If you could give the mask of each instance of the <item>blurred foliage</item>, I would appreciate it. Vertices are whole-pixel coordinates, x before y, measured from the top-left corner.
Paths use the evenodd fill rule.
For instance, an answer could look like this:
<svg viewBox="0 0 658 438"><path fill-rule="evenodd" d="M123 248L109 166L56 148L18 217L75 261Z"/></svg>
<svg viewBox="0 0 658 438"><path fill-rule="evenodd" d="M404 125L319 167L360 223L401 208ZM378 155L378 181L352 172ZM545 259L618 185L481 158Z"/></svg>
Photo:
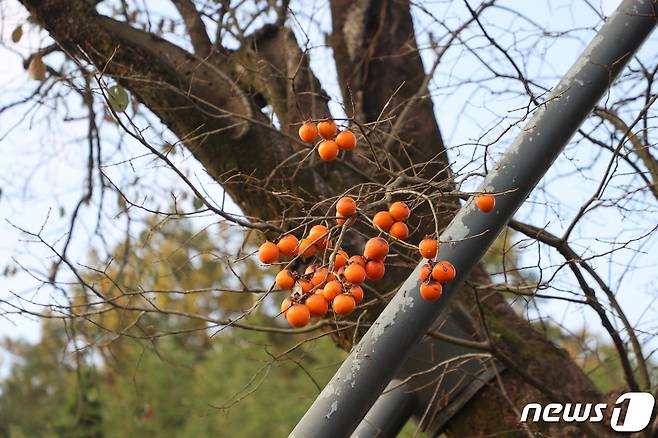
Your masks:
<svg viewBox="0 0 658 438"><path fill-rule="evenodd" d="M55 318L44 321L40 343L34 344L5 340L2 347L12 357L10 374L0 384L0 437L54 437L199 436L285 437L345 356L327 337L302 343L309 335L290 335L228 329L213 337L205 323L182 316L117 309L107 305L103 310L73 321ZM254 295L241 289L268 287L272 276L248 258L228 267L226 263L231 256L241 256L250 249L242 247L243 237L228 229L193 231L178 221L161 223L151 222L135 242L118 244L109 260L99 260L98 254L92 254L93 265L108 267L102 272L89 271L84 278L106 297L125 305L143 305L150 301L162 310L226 316L240 313L253 304ZM98 297L78 288L73 294L78 314L82 315ZM276 326L283 323L272 319L274 312L261 311L248 317L245 322L259 326ZM275 357L297 344L301 346L281 357ZM220 292L225 287L239 292ZM158 291L130 295L135 291ZM270 301L263 308L275 308Z"/></svg>
<svg viewBox="0 0 658 438"><path fill-rule="evenodd" d="M600 336L589 332L585 327L576 333L566 333L555 325L551 324L543 328L548 338L566 351L591 379L603 394L626 386L622 367L616 350L611 343L604 343ZM649 365L651 370L653 366Z"/></svg>
<svg viewBox="0 0 658 438"><path fill-rule="evenodd" d="M21 342L5 342L4 346L15 358L11 373L0 385L0 437L69 437L186 436L285 437L319 391L316 385L325 385L344 355L327 340L306 344L296 352L279 361L273 361L271 354L301 340L297 337L251 332L225 332L213 339L202 355L176 341L179 336L165 338L152 343L144 343L126 338L116 341L122 344L122 364L110 371L95 355L92 348L74 353L72 342L60 321L51 321L44 325L43 337L40 343L32 346ZM74 357L79 363L70 363Z"/></svg>

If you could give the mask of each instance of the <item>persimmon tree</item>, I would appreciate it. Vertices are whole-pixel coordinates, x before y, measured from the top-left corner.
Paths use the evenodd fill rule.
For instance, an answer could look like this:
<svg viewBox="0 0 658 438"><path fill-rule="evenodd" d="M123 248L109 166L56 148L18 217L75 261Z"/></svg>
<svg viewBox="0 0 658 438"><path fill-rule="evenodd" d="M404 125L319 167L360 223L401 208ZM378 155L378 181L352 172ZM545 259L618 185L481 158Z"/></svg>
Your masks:
<svg viewBox="0 0 658 438"><path fill-rule="evenodd" d="M555 34L522 13L490 1L474 6L464 1L462 16L448 18L449 7L431 2L333 0L326 2L253 1L249 2L174 0L156 8L129 1L19 0L29 15L29 26L43 37L40 47L24 58L24 66L39 83L27 97L2 105L2 112L15 112L32 103L54 108L52 118L77 95L85 110L74 115L86 121L88 170L83 196L67 218L69 226L64 238L51 242L39 231L16 226L56 256L49 273L36 278L61 291L61 281L76 281L91 299L57 306L62 318L87 318L115 307L132 312L137 320L144 315L181 318L223 328L332 336L337 346L349 351L419 261L418 242L437 237L469 194L468 188L490 168L499 147L541 103L552 83L529 65L534 45L519 41L499 44L486 14L501 13L527 24L527 38L535 43L582 37L575 28ZM651 106L655 99L653 83L658 67L655 58L636 60L617 86L625 90L622 97L613 94L597 109L572 145L591 151L584 164L570 149L571 171L600 186L573 214L564 214L559 237L539 217L534 224L515 219L501 241L502 267L495 273L483 262L470 277L446 318L469 334L461 339L441 332L441 326L427 336L476 352L450 358L451 373L460 373L461 362L475 360L494 372L478 391L437 427L436 413L451 402L450 392L441 393L443 374L427 356L406 369L423 405L417 414L422 428L435 431L439 427L453 437L507 432L606 436L605 427L555 424L518 425L519 412L527 402L573 401L594 402L606 399L578 363L548 338L547 324L531 324L527 317L541 299L563 300L587 309L615 348L629 390L654 389L642 340L617 301L612 284L599 274L593 261L650 244L655 229L647 219L637 219L637 233L600 251L573 241L574 231L599 208L620 215L650 215L658 198L658 166L651 150L655 143ZM72 261L67 252L82 221L80 211L94 208L100 213L96 233L101 233L107 192L117 194L121 215L128 220L148 212L168 221L210 217L261 243L293 234L303 240L316 225L326 226L334 245L330 261L342 249L348 257L361 255L367 240L379 235L391 244L383 279L363 284L364 300L352 311L329 313L298 329L286 326L278 315L278 299L270 327L250 324L249 315L269 302L263 298L278 293L273 276L268 290L252 290L240 271L240 263L254 252L239 250L224 254L218 241L216 258L236 274L236 289L256 297L239 315L159 306L150 296L167 292L140 288L139 279L127 284L111 258L92 267L95 273L114 283L120 296L105 295L82 273L90 268ZM435 98L442 93L460 93L466 102L470 93L525 103L509 117L500 113L467 144L445 145L440 127L445 109L434 105ZM172 193L158 194L174 206L162 210L150 199L159 188L143 183L128 183L114 171L117 166L133 173L134 161L142 158L174 178ZM319 144L309 126L331 120L355 134L341 148ZM452 52L469 54L484 73L441 81L459 61L446 61ZM547 263L538 255L536 274L525 274L522 261L510 259L522 246L551 256ZM113 156L106 152L107 132L141 152ZM336 203L346 195L355 200L358 211L351 220L336 214ZM410 207L409 217L395 228L381 211L394 215L399 201ZM492 194L480 194L477 205L485 215L496 201ZM284 268L303 274L307 266L301 256ZM562 199L547 199L547 210L567 209ZM195 160L206 175L189 175L190 160ZM423 292L433 300L440 295L435 282ZM239 213L226 207L226 195L239 207ZM424 242L420 253L432 254L432 242ZM10 304L10 312L36 312ZM336 81L339 97L326 91ZM326 42L317 36L327 28ZM320 69L310 66L320 56ZM600 159L608 168L592 164Z"/></svg>

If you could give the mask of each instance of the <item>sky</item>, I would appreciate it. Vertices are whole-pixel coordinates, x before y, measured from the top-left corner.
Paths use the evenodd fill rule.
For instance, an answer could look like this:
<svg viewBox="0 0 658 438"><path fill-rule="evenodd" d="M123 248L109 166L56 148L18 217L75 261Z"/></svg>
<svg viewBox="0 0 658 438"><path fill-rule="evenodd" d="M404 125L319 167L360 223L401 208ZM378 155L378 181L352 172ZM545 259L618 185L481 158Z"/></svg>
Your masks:
<svg viewBox="0 0 658 438"><path fill-rule="evenodd" d="M64 298L59 291L42 286L33 273L47 273L54 258L42 245L32 242L11 224L35 231L42 228L45 239L60 244L68 231L66 217L75 206L85 179L86 154L81 152L80 141L86 134L79 99L67 97L69 120L62 123L61 117L49 119L44 111L10 111L0 116L0 150L6 159L0 161L0 272L8 266L19 270L15 275L0 278L0 299L15 301L15 295L47 302L61 302ZM508 83L494 83L502 94L486 95L471 84L455 85L455 78L482 75L482 67L469 54L461 50L448 51L431 89L439 122L456 167L466 166L473 152L482 153L482 146L469 146L486 131L483 141L494 137L520 116L518 99L503 92ZM503 45L516 40L521 45L534 45L544 56L529 61L526 66L529 76L538 78L549 88L569 67L601 21L584 2L522 2L506 1L502 5L519 9L554 32L579 27L579 37L534 41L529 34L506 32L505 23L511 18L500 11L485 16L487 27ZM575 166L592 160L591 151L572 146L563 154L517 214L517 218L559 233L593 190L593 184L583 184ZM655 285L658 251L654 237L640 249L642 253L625 250L613 259L601 258L591 261L619 294L619 300L633 322L655 328L653 303L658 293ZM47 42L46 34L27 29L19 44L10 43L9 36L16 25L25 22L25 13L15 0L2 0L0 4L2 20L0 55L0 107L9 102L10 97L24 96L39 84L27 78L21 58ZM128 184L131 166L154 188L147 202L167 203L166 187L177 184L174 177L142 152L138 145L106 128L103 138L105 161L116 164L105 169L119 183ZM574 245L587 254L605 251L614 241L639 235L647 226L646 218L604 212L589 215L585 227L576 229ZM121 239L126 217L109 213L100 218L104 231L102 238L93 233L98 219L96 208L82 208L81 213L81 231L76 234L69 253L73 260L84 264L90 247ZM311 51L312 67L334 99L332 106L335 116L341 113L339 89L332 66L327 64L329 49L322 47L319 34ZM561 302L541 302L541 309L573 331L589 325L593 313ZM36 319L15 316L0 318L0 335L37 341L41 327ZM529 266L540 264L549 272L562 261L550 251L537 251L532 248L523 252L523 263ZM208 180L200 166L192 160L179 157L177 163L207 188L216 200L221 196L221 189ZM465 14L460 2L437 3L437 11L445 17L447 25L455 25ZM494 160L512 140L517 129L512 129L489 152ZM417 31L432 30L435 23L416 10L415 23ZM589 2L606 15L613 11L618 1ZM572 288L573 280L558 275L556 287ZM607 156L591 164L594 175L606 165ZM325 9L313 17L321 23L328 23L328 13ZM476 178L464 182L464 189L474 190L480 180ZM426 67L432 63L432 51L422 51ZM307 22L300 16L296 29L298 35ZM477 45L478 32L475 27L469 35ZM147 135L157 138L160 128L154 127ZM637 268L627 272L624 265L633 262ZM214 220L207 217L197 219L201 225ZM30 269L32 274L21 271L20 265ZM234 204L229 204L229 210L238 212ZM104 199L109 206L117 199ZM418 41L421 48L428 41Z"/></svg>

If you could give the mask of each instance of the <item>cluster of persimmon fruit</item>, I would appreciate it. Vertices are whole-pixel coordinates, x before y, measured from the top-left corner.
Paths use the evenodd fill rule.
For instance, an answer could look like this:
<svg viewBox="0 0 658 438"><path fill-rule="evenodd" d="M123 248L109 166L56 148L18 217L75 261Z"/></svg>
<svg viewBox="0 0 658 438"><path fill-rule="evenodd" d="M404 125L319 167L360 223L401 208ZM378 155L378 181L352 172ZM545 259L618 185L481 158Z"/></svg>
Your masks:
<svg viewBox="0 0 658 438"><path fill-rule="evenodd" d="M392 236L400 240L406 240L409 235L409 229L404 221L410 216L410 208L403 202L395 202L390 206L388 211L380 211L375 214L372 220L374 225L381 230L387 232Z"/></svg>
<svg viewBox="0 0 658 438"><path fill-rule="evenodd" d="M436 301L441 297L445 284L455 279L456 275L456 270L453 264L448 261L436 261L439 248L439 242L427 236L418 245L421 256L427 259L427 263L421 267L419 275L421 281L420 292L420 296L427 301ZM484 213L489 213L495 208L495 197L487 194L483 194L475 196L475 203L477 208Z"/></svg>
<svg viewBox="0 0 658 438"><path fill-rule="evenodd" d="M356 137L353 132L347 129L339 132L336 123L330 119L325 119L316 124L312 122L304 122L300 127L298 133L301 140L308 143L315 142L318 136L322 139L317 148L318 153L321 159L325 161L332 161L337 158L340 150L351 151L355 149L357 145Z"/></svg>
<svg viewBox="0 0 658 438"><path fill-rule="evenodd" d="M315 256L318 261L307 266L303 273L285 268L277 274L275 282L279 289L292 291L290 296L284 299L281 305L281 312L293 327L302 327L309 323L311 316L322 317L326 315L330 307L335 315L347 315L353 312L355 308L364 298L363 282L381 280L385 274L385 261L389 251L389 242L380 236L370 238L365 244L362 254L349 256L343 249L335 248L332 239L336 229L352 226L356 218L357 205L354 199L346 195L337 201L335 217L338 227L330 229L324 224L313 225L305 236L300 239L290 232L273 241L267 241L261 245L258 252L259 260L266 265L278 262L281 256L308 260ZM409 208L402 202L392 204L390 210L402 209L409 212ZM404 218L409 217L406 212Z"/></svg>
<svg viewBox="0 0 658 438"><path fill-rule="evenodd" d="M282 290L290 290L291 294L281 302L281 313L293 327L305 327L312 317L324 317L331 308L335 315L349 315L364 298L363 284L366 280L377 281L385 276L385 260L389 252L389 242L381 237L372 237L366 242L362 255L348 255L342 248L335 248L332 239L342 227L350 227L356 220L357 204L353 198L345 196L337 200L335 216L337 226L329 228L324 224L314 225L301 239L290 233L284 234L274 241L267 241L261 245L258 251L259 260L265 264L275 264L283 256L293 260L299 258L305 261L315 257L317 262L309 264L302 273L284 267L276 276L276 286ZM439 242L427 236L418 245L419 253L429 261L421 268L420 276L421 280L420 295L424 300L435 301L441 297L443 285L455 278L456 270L449 261L435 261L438 254ZM299 129L299 137L306 142L315 142L318 136L323 139L318 146L318 153L323 161L331 161L336 159L340 150L350 151L356 149L356 137L350 130L339 131L334 121L326 118L318 123L304 122ZM398 201L391 204L387 210L379 211L371 218L374 227L404 242L409 236L409 229L405 222L410 217L411 211L406 203ZM477 207L484 212L493 210L495 199L487 194L475 199Z"/></svg>
<svg viewBox="0 0 658 438"><path fill-rule="evenodd" d="M435 261L439 250L439 242L427 236L419 243L418 248L421 256L427 259L427 263L421 267L419 276L421 281L420 292L420 296L427 301L435 301L439 299L443 292L443 286L448 282L452 281L456 276L456 268L448 261Z"/></svg>
<svg viewBox="0 0 658 438"><path fill-rule="evenodd" d="M349 315L364 298L363 284L366 280L377 281L385 276L385 261L389 251L389 243L382 237L372 237L366 242L362 255L348 255L343 249L335 248L331 238L335 231L322 224L312 226L307 235L299 239L292 233L285 234L274 241L267 241L261 245L258 251L259 260L265 264L277 263L282 256L293 259L299 257L305 261L315 256L320 262L309 264L302 274L290 269L285 268L278 273L275 280L277 287L292 293L281 302L281 312L293 327L305 327L312 317L324 317L331 308L335 315ZM439 241L426 235L418 245L419 254L428 261L420 270L420 296L427 301L436 301L441 297L445 284L455 279L457 271L450 261L438 261ZM378 211L372 219L373 226L401 240L405 240L409 233L404 221L409 218L411 211L405 203L399 201L391 204L388 211ZM353 198L345 196L337 200L335 218L338 228L351 226L356 219L357 205ZM490 195L475 196L476 207L484 212L492 212L496 199Z"/></svg>

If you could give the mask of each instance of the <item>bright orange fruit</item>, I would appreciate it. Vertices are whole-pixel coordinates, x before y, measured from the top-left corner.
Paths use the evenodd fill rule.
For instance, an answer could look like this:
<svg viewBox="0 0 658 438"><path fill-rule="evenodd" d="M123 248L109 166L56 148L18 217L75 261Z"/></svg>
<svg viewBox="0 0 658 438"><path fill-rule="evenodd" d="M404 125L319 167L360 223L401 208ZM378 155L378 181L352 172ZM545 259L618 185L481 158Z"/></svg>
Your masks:
<svg viewBox="0 0 658 438"><path fill-rule="evenodd" d="M366 275L367 279L372 280L378 280L384 277L385 273L385 267L384 262L376 260L369 260L366 265L365 269L366 271Z"/></svg>
<svg viewBox="0 0 658 438"><path fill-rule="evenodd" d="M433 259L437 255L439 246L437 240L429 238L424 238L419 244L419 251L422 257L429 259Z"/></svg>
<svg viewBox="0 0 658 438"><path fill-rule="evenodd" d="M432 278L438 282L442 283L446 283L453 280L456 276L456 270L454 266L450 262L446 261L441 261L435 265L432 271Z"/></svg>
<svg viewBox="0 0 658 438"><path fill-rule="evenodd" d="M421 281L425 282L431 276L432 272L432 267L429 263L423 266L422 265L419 276Z"/></svg>
<svg viewBox="0 0 658 438"><path fill-rule="evenodd" d="M345 269L343 275L349 283L358 284L362 283L366 277L366 271L363 267L358 264L349 264Z"/></svg>
<svg viewBox="0 0 658 438"><path fill-rule="evenodd" d="M301 328L308 324L310 320L310 311L305 305L301 304L294 304L288 309L286 313L286 318L291 326Z"/></svg>
<svg viewBox="0 0 658 438"><path fill-rule="evenodd" d="M404 222L398 221L393 224L390 229L389 232L392 236L398 239L403 241L407 239L409 235L409 231L408 227Z"/></svg>
<svg viewBox="0 0 658 438"><path fill-rule="evenodd" d="M277 246L281 254L288 257L292 257L297 255L297 247L299 242L297 238L292 234L288 234L281 238L277 244Z"/></svg>
<svg viewBox="0 0 658 438"><path fill-rule="evenodd" d="M331 139L335 137L337 133L337 128L335 122L332 120L325 120L317 123L317 129L319 134L323 139L327 140Z"/></svg>
<svg viewBox="0 0 658 438"><path fill-rule="evenodd" d="M317 248L314 244L314 240L307 238L303 238L299 243L298 249L298 253L302 254L303 258L308 258L312 256L316 252Z"/></svg>
<svg viewBox="0 0 658 438"><path fill-rule="evenodd" d="M374 215L373 220L374 225L384 231L388 232L393 224L394 224L395 220L388 211L380 211Z"/></svg>
<svg viewBox="0 0 658 438"><path fill-rule="evenodd" d="M312 316L317 316L321 317L325 315L328 310L328 304L326 300L323 295L318 294L314 294L306 299L305 304L309 311Z"/></svg>
<svg viewBox="0 0 658 438"><path fill-rule="evenodd" d="M341 315L345 315L349 314L355 309L356 303L354 297L346 294L340 294L333 299L332 306L333 310L335 314Z"/></svg>
<svg viewBox="0 0 658 438"><path fill-rule="evenodd" d="M475 197L475 201L477 208L481 211L485 213L491 212L495 207L495 197L490 195L479 195Z"/></svg>
<svg viewBox="0 0 658 438"><path fill-rule="evenodd" d="M280 311L281 309L281 314L283 314L285 315L287 311L293 304L292 300L291 299L287 297L282 301Z"/></svg>
<svg viewBox="0 0 658 438"><path fill-rule="evenodd" d="M354 298L356 304L358 304L363 300L364 296L364 292L361 286L357 285L354 285L350 287L349 291L350 295Z"/></svg>
<svg viewBox="0 0 658 438"><path fill-rule="evenodd" d="M345 131L340 132L336 138L336 143L337 141L338 147L342 150L346 150L350 151L356 149L356 136L352 132L348 130L343 130Z"/></svg>
<svg viewBox="0 0 658 438"><path fill-rule="evenodd" d="M323 294L325 298L328 302L332 302L336 296L342 293L342 286L340 282L336 280L332 280L334 281L327 282L323 289Z"/></svg>
<svg viewBox="0 0 658 438"><path fill-rule="evenodd" d="M389 251L389 246L385 239L379 237L375 237L367 240L364 250L364 257L369 260L381 260L386 257Z"/></svg>
<svg viewBox="0 0 658 438"><path fill-rule="evenodd" d="M305 142L312 142L316 138L318 134L318 130L315 124L306 122L302 124L299 129L298 133L301 140Z"/></svg>
<svg viewBox="0 0 658 438"><path fill-rule="evenodd" d="M393 218L397 221L403 221L407 219L410 215L410 210L408 206L403 202L398 201L393 203L389 208L389 212Z"/></svg>
<svg viewBox="0 0 658 438"><path fill-rule="evenodd" d="M355 255L349 258L348 263L355 263L360 265L365 268L366 266L366 262L363 257L358 255Z"/></svg>
<svg viewBox="0 0 658 438"><path fill-rule="evenodd" d="M432 282L428 283L422 283L420 287L420 296L424 299L428 301L436 301L441 297L442 293L442 287L440 283L436 282Z"/></svg>
<svg viewBox="0 0 658 438"><path fill-rule="evenodd" d="M354 199L348 196L344 196L338 200L336 206L336 210L338 214L342 217L349 217L353 215L356 211L357 205Z"/></svg>
<svg viewBox="0 0 658 438"><path fill-rule="evenodd" d="M322 160L327 161L331 161L336 159L338 155L339 150L338 146L336 142L332 140L325 140L319 145L318 149L318 153Z"/></svg>
<svg viewBox="0 0 658 438"><path fill-rule="evenodd" d="M265 264L270 264L275 262L278 260L279 252L277 245L270 241L267 241L261 245L258 252L259 258L260 261Z"/></svg>
<svg viewBox="0 0 658 438"><path fill-rule="evenodd" d="M275 279L277 287L281 289L292 289L295 283L295 279L289 270L285 269L277 274Z"/></svg>

